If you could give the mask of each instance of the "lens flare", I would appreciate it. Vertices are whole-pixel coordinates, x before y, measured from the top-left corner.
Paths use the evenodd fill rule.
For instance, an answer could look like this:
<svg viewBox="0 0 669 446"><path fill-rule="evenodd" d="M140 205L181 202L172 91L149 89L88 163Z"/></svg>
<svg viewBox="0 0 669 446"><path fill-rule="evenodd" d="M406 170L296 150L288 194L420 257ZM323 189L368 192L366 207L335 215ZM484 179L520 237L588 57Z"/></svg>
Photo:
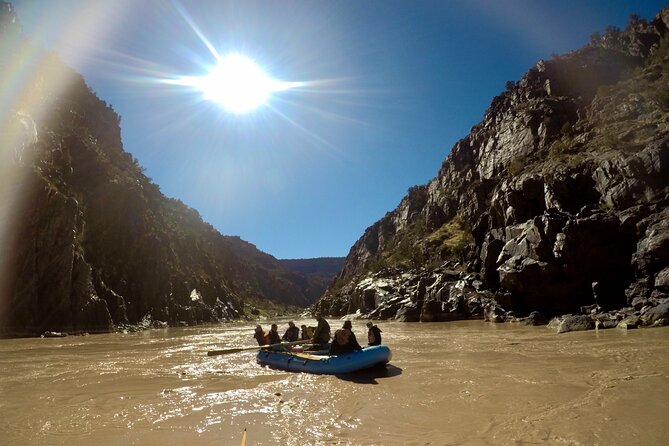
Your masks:
<svg viewBox="0 0 669 446"><path fill-rule="evenodd" d="M193 87L200 91L205 99L214 101L220 104L227 110L234 113L247 113L265 104L273 92L283 91L302 85L297 82L283 82L272 79L251 59L241 54L233 53L219 59L217 64L205 76L183 76L169 83Z"/></svg>

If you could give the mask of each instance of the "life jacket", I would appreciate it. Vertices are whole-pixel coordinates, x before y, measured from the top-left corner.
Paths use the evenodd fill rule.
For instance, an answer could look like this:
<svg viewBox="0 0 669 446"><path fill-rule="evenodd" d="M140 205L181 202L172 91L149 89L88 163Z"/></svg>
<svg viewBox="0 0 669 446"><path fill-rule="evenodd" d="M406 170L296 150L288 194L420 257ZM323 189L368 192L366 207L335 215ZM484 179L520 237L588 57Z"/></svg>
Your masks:
<svg viewBox="0 0 669 446"><path fill-rule="evenodd" d="M337 344L341 345L345 345L349 343L350 336L351 334L351 330L342 328L342 329L337 330L335 333L335 339Z"/></svg>
<svg viewBox="0 0 669 446"><path fill-rule="evenodd" d="M268 344L271 344L280 343L281 341L280 335L275 331L271 331L267 334L268 340Z"/></svg>

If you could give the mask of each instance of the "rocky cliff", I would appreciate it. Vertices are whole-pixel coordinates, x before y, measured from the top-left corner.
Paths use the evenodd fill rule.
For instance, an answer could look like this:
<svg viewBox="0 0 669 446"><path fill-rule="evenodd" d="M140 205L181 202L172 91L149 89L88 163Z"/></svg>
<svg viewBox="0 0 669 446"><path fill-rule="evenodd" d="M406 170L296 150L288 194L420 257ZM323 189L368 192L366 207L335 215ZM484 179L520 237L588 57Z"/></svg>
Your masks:
<svg viewBox="0 0 669 446"><path fill-rule="evenodd" d="M104 332L125 324L189 324L241 317L249 303L268 301L302 307L311 304L325 289L322 276L286 269L280 261L237 237L222 236L193 210L177 200L165 197L129 153L123 150L118 114L88 88L82 77L53 56L35 47L23 38L11 5L0 1L0 66L2 81L0 139L0 243L3 253L0 259L0 336L28 336L50 331L79 332Z"/></svg>
<svg viewBox="0 0 669 446"><path fill-rule="evenodd" d="M669 9L663 9L651 22L632 16L625 31L610 26L602 36L594 33L587 47L536 64L517 82L508 82L506 91L494 98L482 121L454 146L433 181L410 189L397 208L367 229L351 249L341 272L314 309L333 316L358 312L371 318L431 321L486 317L492 320L508 320L536 311L548 316L570 313L600 314L603 320L648 315L652 307L664 308L669 291L669 22ZM667 316L660 312L642 320L653 324ZM534 312L532 321L543 319Z"/></svg>

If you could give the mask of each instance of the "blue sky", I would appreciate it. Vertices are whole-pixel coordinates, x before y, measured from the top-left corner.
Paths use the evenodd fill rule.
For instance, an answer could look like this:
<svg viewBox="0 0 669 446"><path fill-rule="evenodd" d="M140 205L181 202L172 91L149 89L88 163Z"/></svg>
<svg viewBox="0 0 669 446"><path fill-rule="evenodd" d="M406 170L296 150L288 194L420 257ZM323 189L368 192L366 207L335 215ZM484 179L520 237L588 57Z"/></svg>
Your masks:
<svg viewBox="0 0 669 446"><path fill-rule="evenodd" d="M624 27L631 12L651 19L664 3L659 1L548 1L538 0L404 1L380 0L358 1L160 1L14 0L25 35L53 51L84 76L91 88L120 114L124 149L133 154L165 195L183 200L224 235L237 235L278 258L343 256L368 227L397 205L409 187L432 180L453 144L479 122L493 97L503 91L506 81L519 79L537 60L584 46L592 33L611 25ZM275 93L266 105L246 115L235 115L190 90L157 81L167 76L202 76L216 63L208 44L219 54L238 52L254 60L275 80L307 83L306 87Z"/></svg>

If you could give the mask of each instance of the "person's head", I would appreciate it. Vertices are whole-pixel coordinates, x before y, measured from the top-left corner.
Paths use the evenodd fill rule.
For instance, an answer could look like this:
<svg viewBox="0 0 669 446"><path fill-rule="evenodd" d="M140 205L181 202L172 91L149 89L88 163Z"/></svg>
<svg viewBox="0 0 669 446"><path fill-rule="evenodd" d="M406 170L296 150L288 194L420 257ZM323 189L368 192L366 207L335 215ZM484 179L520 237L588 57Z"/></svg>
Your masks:
<svg viewBox="0 0 669 446"><path fill-rule="evenodd" d="M271 330L274 331L276 331L278 328L277 324L272 324L271 326Z"/></svg>
<svg viewBox="0 0 669 446"><path fill-rule="evenodd" d="M352 329L352 324L350 320L346 320L343 325L343 328L348 329Z"/></svg>
<svg viewBox="0 0 669 446"><path fill-rule="evenodd" d="M290 328L295 327L295 325L293 321L289 321L288 324Z"/></svg>
<svg viewBox="0 0 669 446"><path fill-rule="evenodd" d="M259 325L256 325L255 330L258 331L262 331L262 329L261 325L257 324Z"/></svg>
<svg viewBox="0 0 669 446"><path fill-rule="evenodd" d="M368 321L366 324L367 327L370 328L374 325L373 324L371 321Z"/></svg>
<svg viewBox="0 0 669 446"><path fill-rule="evenodd" d="M322 315L320 313L316 313L314 316L316 320L320 320L322 319Z"/></svg>
<svg viewBox="0 0 669 446"><path fill-rule="evenodd" d="M307 326L306 328L306 325L301 325L301 329L304 330L306 330Z"/></svg>

